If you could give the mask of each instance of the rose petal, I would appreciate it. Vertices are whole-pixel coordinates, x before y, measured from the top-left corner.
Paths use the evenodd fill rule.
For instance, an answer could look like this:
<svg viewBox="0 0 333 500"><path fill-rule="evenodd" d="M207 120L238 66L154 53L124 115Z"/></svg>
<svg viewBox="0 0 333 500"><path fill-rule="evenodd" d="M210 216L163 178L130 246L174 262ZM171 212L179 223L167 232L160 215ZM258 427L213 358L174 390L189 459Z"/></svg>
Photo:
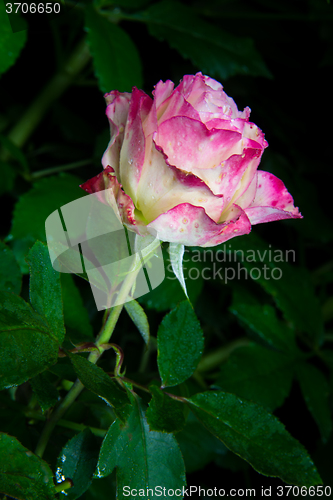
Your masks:
<svg viewBox="0 0 333 500"><path fill-rule="evenodd" d="M147 117L152 105L153 100L142 91L133 87L132 96L125 130L125 134L121 150L120 159L120 180L126 193L130 196L136 206L137 200L137 187L140 180L141 172L145 159L145 137L142 123Z"/></svg>
<svg viewBox="0 0 333 500"><path fill-rule="evenodd" d="M297 207L295 209L293 199L288 191L282 181L269 172L262 171L258 171L257 189L255 197L253 201L245 211L251 222L251 224L255 224L290 218L303 218Z"/></svg>
<svg viewBox="0 0 333 500"><path fill-rule="evenodd" d="M182 117L183 116L191 118L200 121L200 117L198 112L194 109L192 105L186 101L183 95L176 89L159 107L157 110L158 125L160 126L163 122L171 118L178 116Z"/></svg>
<svg viewBox="0 0 333 500"><path fill-rule="evenodd" d="M170 80L165 81L167 82L160 81L155 85L153 93L154 99L156 103L156 108L158 109L163 102L171 95L174 89L174 83Z"/></svg>
<svg viewBox="0 0 333 500"><path fill-rule="evenodd" d="M203 181L191 174L181 171L174 167L169 166L166 162L163 154L156 149L153 142L150 152L146 152L146 160L145 165L142 171L137 193L137 207L143 214L147 221L151 221L158 217L161 213L165 212L182 203L188 202L195 206L199 206L203 207L210 218L217 222L220 218L223 209L224 201L222 196L215 196L206 185Z"/></svg>
<svg viewBox="0 0 333 500"><path fill-rule="evenodd" d="M250 184L240 197L237 198L237 205L243 209L247 208L253 201L255 197L257 189L257 172L255 172L255 174Z"/></svg>
<svg viewBox="0 0 333 500"><path fill-rule="evenodd" d="M183 170L194 173L194 165L198 165L197 170L206 169L212 169L232 155L242 153L242 138L241 134L235 131L214 129L208 130L202 122L186 117L174 117L162 123L158 128L158 131L154 139L158 147L161 147L168 158L168 163Z"/></svg>
<svg viewBox="0 0 333 500"><path fill-rule="evenodd" d="M249 122L244 122L243 136L244 140L244 147L258 148L258 144L262 150L268 146L267 140L266 142L263 132L253 123Z"/></svg>
<svg viewBox="0 0 333 500"><path fill-rule="evenodd" d="M107 201L109 205L113 208L116 215L120 214L120 222L124 223L131 230L141 234L144 228L139 228L140 222L136 219L135 212L135 208L133 202L129 196L123 191L121 186L118 181L113 168L111 166L107 166L101 173L79 186L89 194L103 192L106 190L112 190L113 196L108 196L103 193L103 196L99 197L100 201L104 203Z"/></svg>
<svg viewBox="0 0 333 500"><path fill-rule="evenodd" d="M119 163L120 151L123 140L125 127L128 114L130 99L131 101L131 93L121 93L117 91L113 91L104 96L107 103L106 114L108 118L110 126L110 141L102 159L102 164L104 168L108 165L111 165L114 169L117 175L119 175Z"/></svg>
<svg viewBox="0 0 333 500"><path fill-rule="evenodd" d="M243 112L239 112L237 106L232 98L229 97L223 90L223 86L215 80L207 76L202 75L202 73L198 73L194 76L190 75L185 75L176 90L182 92L186 100L199 112L201 120L205 123L214 118L222 118L223 115L229 119L234 118L243 118L248 119L251 110L247 107Z"/></svg>
<svg viewBox="0 0 333 500"><path fill-rule="evenodd" d="M236 207L234 218L226 223L218 224L208 217L203 208L194 206L188 203L183 203L173 208L166 213L162 214L149 224L146 228L156 230L159 240L180 243L189 246L215 246L233 237L243 234L248 234L251 230L251 225L245 213L238 207Z"/></svg>
<svg viewBox="0 0 333 500"><path fill-rule="evenodd" d="M192 168L192 173L204 181L214 194L223 194L227 204L234 202L241 196L249 185L253 178L261 157L262 151L253 149L245 149L242 155L233 155L225 161L213 169ZM237 197L234 196L237 191Z"/></svg>

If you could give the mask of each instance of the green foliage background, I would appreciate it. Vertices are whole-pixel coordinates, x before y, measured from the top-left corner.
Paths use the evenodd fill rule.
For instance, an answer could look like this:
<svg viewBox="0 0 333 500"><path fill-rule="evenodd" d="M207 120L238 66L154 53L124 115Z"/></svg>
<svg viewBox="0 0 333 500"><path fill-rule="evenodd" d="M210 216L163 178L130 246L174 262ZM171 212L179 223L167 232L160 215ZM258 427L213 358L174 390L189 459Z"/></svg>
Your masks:
<svg viewBox="0 0 333 500"><path fill-rule="evenodd" d="M207 488L255 488L258 496L261 486L274 488L287 484L307 487L332 486L333 272L331 202L331 75L333 59L333 5L323 0L231 0L180 1L172 0L103 0L61 3L61 14L28 14L7 16L5 2L0 0L0 193L2 200L0 259L0 493L5 498L36 500L65 498L58 483L70 477L73 486L66 491L68 498L109 500L123 497L122 486L182 488L185 484ZM251 118L264 132L269 144L260 167L282 178L305 219L254 226L251 235L232 239L204 256L201 248L187 251L184 273L191 304L171 272L165 252L166 280L156 289L122 311L112 339L119 348L106 351L97 366L87 362L85 351L94 349L94 339L103 324L103 314L96 311L89 284L79 276L61 275L51 268L45 243L45 219L57 208L85 194L78 185L101 171L100 160L109 138L103 93L115 89L130 92L134 85L149 93L160 79L178 81L185 75L200 71L220 81L239 107L251 106ZM45 423L78 377L85 388L55 428L47 443L43 459L34 454ZM242 271L240 279L224 282L214 266ZM234 260L234 250L255 251L256 261ZM270 253L295 250L288 262L273 262ZM271 273L278 266L282 272L282 279L264 278L263 266ZM320 496L320 490L303 490L311 496ZM119 352L125 353L120 371ZM202 279L203 267L211 280Z"/></svg>

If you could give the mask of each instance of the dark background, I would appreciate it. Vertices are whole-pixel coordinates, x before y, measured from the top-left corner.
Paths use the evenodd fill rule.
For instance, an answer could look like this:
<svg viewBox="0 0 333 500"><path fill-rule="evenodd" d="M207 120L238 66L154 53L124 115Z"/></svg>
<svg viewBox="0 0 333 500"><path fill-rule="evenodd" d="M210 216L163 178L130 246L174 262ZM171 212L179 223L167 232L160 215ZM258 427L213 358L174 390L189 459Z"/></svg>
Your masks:
<svg viewBox="0 0 333 500"><path fill-rule="evenodd" d="M240 110L249 105L252 111L251 118L264 132L270 147L264 153L260 169L271 171L284 181L304 217L303 220L277 222L254 227L255 231L268 242L282 249L294 248L296 252L296 264L306 267L313 275L318 297L325 309L327 333L332 333L333 310L326 305L332 294L332 243L333 235L331 213L333 173L332 166L332 120L333 6L324 0L234 1L205 0L207 1L183 2L201 17L234 35L252 38L273 78L238 74L221 81L227 94L234 99ZM91 163L72 171L83 181L94 176L101 171L100 159L108 141L108 127L103 96L95 77L93 67L90 63L79 77L58 100L53 103L23 149L32 172L91 158ZM29 22L28 39L15 65L1 77L0 132L6 134L17 121L26 108L38 95L54 73L84 34L84 5L78 3L78 7L69 8L67 14L53 18L26 16ZM138 48L143 67L143 90L149 93L160 79L170 79L177 83L184 74L193 74L202 69L183 57L165 41L152 38L144 24L123 20L120 25L130 36ZM295 383L283 407L275 411L292 435L301 441L311 454L326 484L332 479L332 440L324 445L302 398L298 387ZM231 460L222 466L211 464L201 471L189 475L187 483L209 487L238 488L255 487L258 495L260 486L283 484L279 481L259 475L241 462ZM13 209L19 197L30 189L32 183L18 173L11 188L3 193L1 238L5 238L10 231ZM154 313L153 326L164 316L159 313ZM128 323L122 316L118 332ZM215 290L209 287L208 293L214 302ZM89 290L82 284L82 293L86 297ZM91 319L97 323L100 319L91 312ZM236 336L241 334L236 324L234 331ZM122 342L120 332L114 341ZM319 363L325 374L329 375L327 369ZM201 318L204 322L204 311L201 306Z"/></svg>

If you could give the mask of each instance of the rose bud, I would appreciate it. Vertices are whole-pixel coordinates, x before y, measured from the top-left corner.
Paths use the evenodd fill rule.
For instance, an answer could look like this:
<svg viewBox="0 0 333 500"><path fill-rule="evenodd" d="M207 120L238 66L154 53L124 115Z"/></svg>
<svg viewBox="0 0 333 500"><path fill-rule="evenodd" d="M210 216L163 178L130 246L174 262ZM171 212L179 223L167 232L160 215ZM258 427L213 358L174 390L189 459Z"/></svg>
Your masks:
<svg viewBox="0 0 333 500"><path fill-rule="evenodd" d="M257 170L263 151L268 145L261 130L249 120L250 110L247 106L241 113L232 99L226 95L221 84L199 72L195 75L186 75L176 88L170 80L157 83L152 98L134 86L132 94L113 91L105 95L107 106L106 113L110 122L111 139L102 159L104 171L80 186L89 193L112 189L123 224L129 229L141 235L154 234L161 240L191 246L215 246L233 237L250 233L251 225L283 219L302 217L282 181L270 173Z"/></svg>

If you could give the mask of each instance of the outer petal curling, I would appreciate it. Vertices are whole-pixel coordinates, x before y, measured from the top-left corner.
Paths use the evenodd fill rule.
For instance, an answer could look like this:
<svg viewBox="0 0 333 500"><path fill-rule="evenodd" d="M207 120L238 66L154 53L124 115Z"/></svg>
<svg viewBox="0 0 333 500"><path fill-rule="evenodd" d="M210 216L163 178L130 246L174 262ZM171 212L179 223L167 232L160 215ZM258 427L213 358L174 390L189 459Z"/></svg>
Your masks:
<svg viewBox="0 0 333 500"><path fill-rule="evenodd" d="M103 196L99 197L101 202L105 202L106 199L108 203L114 210L115 214L120 216L120 222L128 226L130 230L134 231L139 234L146 232L144 227L140 229L138 226L138 222L135 216L135 208L133 202L129 196L125 194L122 188L118 181L113 168L111 166L107 166L100 174L90 179L80 186L83 189L89 194L102 192L102 191L111 189L114 197Z"/></svg>
<svg viewBox="0 0 333 500"><path fill-rule="evenodd" d="M102 159L102 164L104 168L108 165L112 165L117 175L119 175L119 165L120 151L122 146L127 117L131 98L131 93L121 93L117 91L113 91L104 96L107 103L106 114L108 118L110 126L110 141Z"/></svg>
<svg viewBox="0 0 333 500"><path fill-rule="evenodd" d="M294 202L292 197L286 188L283 182L272 174L264 171L258 171L258 177L256 194L254 200L245 210L246 213L252 225L277 220L292 218L303 218L297 207L294 207Z"/></svg>
<svg viewBox="0 0 333 500"><path fill-rule="evenodd" d="M251 231L251 224L243 211L237 207L234 219L222 224L218 224L208 217L203 208L194 206L188 203L183 203L162 214L148 225L146 228L156 230L158 239L165 241L181 243L187 246L214 246L227 240L237 235L246 234Z"/></svg>
<svg viewBox="0 0 333 500"><path fill-rule="evenodd" d="M237 201L234 197L235 193L241 186L242 179L246 171L248 171L248 180L247 184L243 184L243 189L238 192L238 198L242 195L247 186L250 184L261 158L261 151L253 149L245 149L242 155L233 155L213 169L207 169L193 168L192 173L204 181L215 195L223 194L227 203Z"/></svg>

